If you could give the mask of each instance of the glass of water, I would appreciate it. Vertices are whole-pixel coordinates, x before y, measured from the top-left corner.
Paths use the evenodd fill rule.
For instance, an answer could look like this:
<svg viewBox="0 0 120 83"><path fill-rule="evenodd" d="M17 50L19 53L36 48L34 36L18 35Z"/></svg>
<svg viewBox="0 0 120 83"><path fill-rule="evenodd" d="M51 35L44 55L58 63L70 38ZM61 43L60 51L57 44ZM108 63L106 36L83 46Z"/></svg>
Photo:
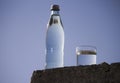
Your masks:
<svg viewBox="0 0 120 83"><path fill-rule="evenodd" d="M83 45L82 46L76 47L77 63L77 66L82 65L89 65L96 64L96 60L97 50L95 46Z"/></svg>

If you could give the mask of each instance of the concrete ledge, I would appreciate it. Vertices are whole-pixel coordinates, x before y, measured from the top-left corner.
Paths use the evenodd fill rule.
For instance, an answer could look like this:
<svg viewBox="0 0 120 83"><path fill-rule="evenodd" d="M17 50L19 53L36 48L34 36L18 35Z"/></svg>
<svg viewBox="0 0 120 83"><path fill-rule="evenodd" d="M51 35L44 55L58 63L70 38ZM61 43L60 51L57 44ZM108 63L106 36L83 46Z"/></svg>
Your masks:
<svg viewBox="0 0 120 83"><path fill-rule="evenodd" d="M110 65L104 62L104 63L96 65L86 66L82 66L68 67L60 68L52 69L42 70L38 70L34 71L32 76L31 79L31 83L120 83L120 63L114 63L110 64Z"/></svg>

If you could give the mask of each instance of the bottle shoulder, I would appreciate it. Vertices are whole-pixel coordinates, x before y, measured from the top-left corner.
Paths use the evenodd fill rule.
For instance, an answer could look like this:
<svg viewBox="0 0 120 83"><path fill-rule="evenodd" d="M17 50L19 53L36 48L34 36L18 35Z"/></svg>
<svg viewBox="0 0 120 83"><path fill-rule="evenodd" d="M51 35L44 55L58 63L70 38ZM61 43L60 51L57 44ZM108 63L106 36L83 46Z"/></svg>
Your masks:
<svg viewBox="0 0 120 83"><path fill-rule="evenodd" d="M62 26L55 24L53 24L47 28L47 32L48 34L50 33L54 34L52 33L60 34L64 34L64 30Z"/></svg>
<svg viewBox="0 0 120 83"><path fill-rule="evenodd" d="M52 25L53 24L57 24L62 26L63 27L62 21L61 20L60 15L56 14L53 14L53 16L52 14L48 23L48 27Z"/></svg>

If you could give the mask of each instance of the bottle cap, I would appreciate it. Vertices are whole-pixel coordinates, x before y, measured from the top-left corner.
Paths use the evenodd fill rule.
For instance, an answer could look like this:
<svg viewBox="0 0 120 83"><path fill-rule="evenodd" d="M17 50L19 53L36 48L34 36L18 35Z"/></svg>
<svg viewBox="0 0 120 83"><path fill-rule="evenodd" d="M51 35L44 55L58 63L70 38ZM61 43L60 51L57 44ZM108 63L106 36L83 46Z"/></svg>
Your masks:
<svg viewBox="0 0 120 83"><path fill-rule="evenodd" d="M59 5L52 5L51 8L51 10L54 10L59 11L60 9L59 10Z"/></svg>

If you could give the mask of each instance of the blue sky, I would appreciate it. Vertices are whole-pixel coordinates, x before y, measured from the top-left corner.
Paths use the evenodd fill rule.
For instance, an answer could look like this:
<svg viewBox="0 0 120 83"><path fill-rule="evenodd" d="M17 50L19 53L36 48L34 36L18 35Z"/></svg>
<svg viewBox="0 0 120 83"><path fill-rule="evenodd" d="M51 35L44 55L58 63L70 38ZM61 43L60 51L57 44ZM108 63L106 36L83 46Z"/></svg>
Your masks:
<svg viewBox="0 0 120 83"><path fill-rule="evenodd" d="M120 49L120 15L120 1L118 0L79 0L61 1L55 0L57 1L51 0L0 0L0 83L30 83L31 75L32 77L32 72L35 70L40 70L44 69L45 61L45 38L46 32L47 26L46 28L50 15L50 8L51 4L56 4L60 5L60 9L61 9L60 13L64 27L65 35L65 66L72 66L76 65L76 61L75 48L80 45L92 45L97 47L97 63L106 62L111 63L116 62L120 62L120 53L119 55Z"/></svg>

